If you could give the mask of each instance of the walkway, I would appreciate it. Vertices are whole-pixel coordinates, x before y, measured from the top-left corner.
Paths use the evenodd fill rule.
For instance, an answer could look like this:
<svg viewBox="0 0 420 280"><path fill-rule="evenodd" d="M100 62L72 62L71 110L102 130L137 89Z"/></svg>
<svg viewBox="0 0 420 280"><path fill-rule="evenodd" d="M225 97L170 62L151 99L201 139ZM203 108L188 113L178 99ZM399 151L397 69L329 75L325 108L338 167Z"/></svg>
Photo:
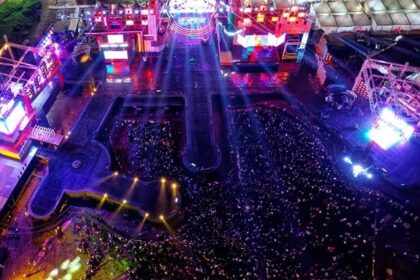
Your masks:
<svg viewBox="0 0 420 280"><path fill-rule="evenodd" d="M191 171L196 172L209 172L217 169L221 161L221 153L219 147L215 142L211 101L211 95L219 92L214 92L218 87L218 77L219 79L217 54L212 52L216 49L214 40L210 40L208 45L201 44L200 40L194 40L190 38L178 38L171 43L176 44L176 58L174 64L174 69L170 69L171 72L176 73L179 81L183 83L186 106L186 119L187 141L183 156L184 165Z"/></svg>

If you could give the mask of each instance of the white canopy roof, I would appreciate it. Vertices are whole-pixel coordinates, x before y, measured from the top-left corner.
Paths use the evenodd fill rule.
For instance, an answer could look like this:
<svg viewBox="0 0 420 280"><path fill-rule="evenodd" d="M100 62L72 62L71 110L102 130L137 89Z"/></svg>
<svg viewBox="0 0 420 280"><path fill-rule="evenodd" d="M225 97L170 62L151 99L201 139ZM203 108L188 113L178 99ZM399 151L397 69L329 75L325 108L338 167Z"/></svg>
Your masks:
<svg viewBox="0 0 420 280"><path fill-rule="evenodd" d="M321 2L312 4L312 10L316 18L315 23L317 28L321 28L328 32L353 31L357 30L390 31L397 29L408 31L411 30L420 30L420 0L366 0L361 2L358 0L346 0L348 1L338 0L340 1Z"/></svg>

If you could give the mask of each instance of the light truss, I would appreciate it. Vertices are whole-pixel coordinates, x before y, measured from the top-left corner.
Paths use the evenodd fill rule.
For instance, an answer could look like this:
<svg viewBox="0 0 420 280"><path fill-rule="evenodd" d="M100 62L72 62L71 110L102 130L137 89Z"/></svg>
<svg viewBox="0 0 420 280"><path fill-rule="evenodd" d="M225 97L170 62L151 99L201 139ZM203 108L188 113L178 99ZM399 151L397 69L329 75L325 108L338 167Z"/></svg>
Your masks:
<svg viewBox="0 0 420 280"><path fill-rule="evenodd" d="M35 98L45 87L57 72L60 66L60 62L54 53L52 41L43 39L37 47L30 47L8 42L2 45L0 49L0 90L3 92L9 92L15 96L19 94L29 97L31 99Z"/></svg>
<svg viewBox="0 0 420 280"><path fill-rule="evenodd" d="M47 87L58 71L60 66L60 62L56 54L58 50L58 45L53 43L52 36L53 32L51 29L40 41L36 47L25 46L9 42L5 35L5 43L0 46L0 155L6 156L16 159L22 159L30 147L30 142L28 139L31 129L31 122L34 118L36 113L31 103Z"/></svg>
<svg viewBox="0 0 420 280"><path fill-rule="evenodd" d="M372 59L366 59L358 76L353 87L353 91L359 96L363 97L369 100L370 108L374 116L379 118L381 111L385 108L389 108L402 119L415 126L420 127L420 83L418 78L420 77L420 68L411 66L407 63L403 65Z"/></svg>

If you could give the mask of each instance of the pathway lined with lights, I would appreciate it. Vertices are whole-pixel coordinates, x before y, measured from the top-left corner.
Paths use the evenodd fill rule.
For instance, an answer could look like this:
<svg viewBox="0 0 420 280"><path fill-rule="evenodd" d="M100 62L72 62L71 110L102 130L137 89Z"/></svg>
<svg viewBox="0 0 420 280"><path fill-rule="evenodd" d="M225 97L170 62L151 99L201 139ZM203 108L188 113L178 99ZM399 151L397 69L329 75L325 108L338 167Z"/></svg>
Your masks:
<svg viewBox="0 0 420 280"><path fill-rule="evenodd" d="M180 44L176 51L181 61L184 61L185 67L185 77L184 92L186 107L186 119L187 141L183 157L184 164L190 171L197 172L209 172L217 169L221 161L221 152L215 141L213 122L213 116L211 104L211 96L218 87L210 84L208 75L217 74L216 71L212 72L215 69L214 64L218 62L214 58L214 54L211 53L212 49L210 46L204 46L200 43L192 45L181 46L182 42L174 42ZM209 44L214 44L214 40L210 40Z"/></svg>

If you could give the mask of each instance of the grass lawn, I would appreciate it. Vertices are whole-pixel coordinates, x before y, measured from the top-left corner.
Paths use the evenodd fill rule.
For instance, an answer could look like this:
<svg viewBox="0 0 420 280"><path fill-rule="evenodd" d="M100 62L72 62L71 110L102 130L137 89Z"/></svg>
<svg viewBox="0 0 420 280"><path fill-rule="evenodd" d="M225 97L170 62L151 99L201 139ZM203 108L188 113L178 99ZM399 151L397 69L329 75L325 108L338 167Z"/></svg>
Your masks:
<svg viewBox="0 0 420 280"><path fill-rule="evenodd" d="M0 5L0 33L1 41L3 41L3 34L7 35L10 41L20 43L33 31L40 19L41 4L39 0L5 0L3 4Z"/></svg>

